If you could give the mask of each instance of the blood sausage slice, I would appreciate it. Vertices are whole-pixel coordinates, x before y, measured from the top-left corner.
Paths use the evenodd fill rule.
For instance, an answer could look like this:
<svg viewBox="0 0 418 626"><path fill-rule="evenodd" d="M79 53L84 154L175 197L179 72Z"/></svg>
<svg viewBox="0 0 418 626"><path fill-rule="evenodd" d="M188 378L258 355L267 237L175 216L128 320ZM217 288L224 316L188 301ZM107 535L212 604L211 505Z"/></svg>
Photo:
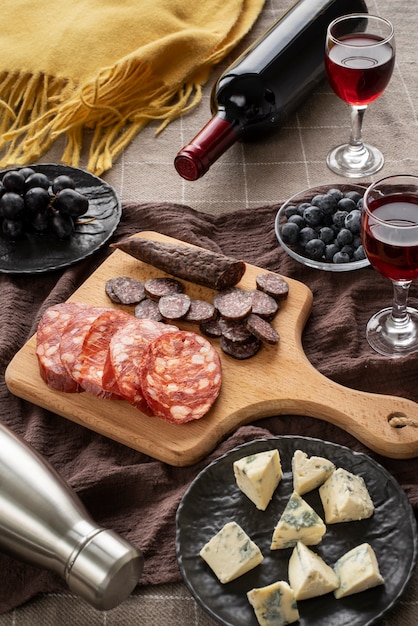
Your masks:
<svg viewBox="0 0 418 626"><path fill-rule="evenodd" d="M252 335L250 339L242 343L230 340L224 336L221 337L220 344L222 351L235 359L242 360L255 356L261 347L262 343L256 336Z"/></svg>
<svg viewBox="0 0 418 626"><path fill-rule="evenodd" d="M252 305L252 313L257 314L264 318L269 320L273 319L279 309L279 304L277 300L268 294L264 292L257 289L248 291L251 295Z"/></svg>
<svg viewBox="0 0 418 626"><path fill-rule="evenodd" d="M120 249L134 257L174 276L217 290L225 289L235 285L240 281L245 271L245 262L198 247L192 247L185 245L153 241L138 237L132 237L110 246Z"/></svg>
<svg viewBox="0 0 418 626"><path fill-rule="evenodd" d="M151 319L155 321L163 322L164 319L159 310L158 302L147 298L139 303L135 307L134 314L136 318L141 319Z"/></svg>
<svg viewBox="0 0 418 626"><path fill-rule="evenodd" d="M266 293L271 296L277 300L283 299L287 297L289 290L289 286L286 280L285 280L280 276L276 274L267 272L256 275L256 285L259 290Z"/></svg>
<svg viewBox="0 0 418 626"><path fill-rule="evenodd" d="M102 382L104 389L118 394L145 414L151 415L152 412L144 398L141 387L141 371L144 354L150 342L165 333L178 331L177 327L147 319L139 319L133 318L116 331L110 341L108 354L104 368Z"/></svg>
<svg viewBox="0 0 418 626"><path fill-rule="evenodd" d="M161 314L164 319L172 321L180 320L185 317L190 307L191 300L187 294L172 294L170 295L162 296L158 303L158 307Z"/></svg>
<svg viewBox="0 0 418 626"><path fill-rule="evenodd" d="M210 322L216 318L216 310L213 304L209 302L202 300L196 299L192 299L190 303L189 309L185 317L185 321L195 323L199 323Z"/></svg>
<svg viewBox="0 0 418 626"><path fill-rule="evenodd" d="M221 316L227 319L237 320L245 318L252 311L252 300L250 292L244 290L236 287L233 287L229 289L220 291L219 293L214 296L213 302L215 307L219 312Z"/></svg>
<svg viewBox="0 0 418 626"><path fill-rule="evenodd" d="M74 303L61 303L48 308L40 320L37 331L36 346L36 353L38 360L40 374L45 383L52 389L63 392L73 393L82 391L81 387L69 374L61 359L60 352L60 344L61 338L68 324L76 313L87 306Z"/></svg>
<svg viewBox="0 0 418 626"><path fill-rule="evenodd" d="M146 296L144 285L142 282L134 278L126 276L112 277L106 282L105 287L106 294L113 302L128 305L136 304L143 300Z"/></svg>
<svg viewBox="0 0 418 626"><path fill-rule="evenodd" d="M167 277L157 277L155 278L151 278L146 281L144 285L145 292L148 297L154 300L158 300L162 297L167 295L183 293L184 287L182 283L175 279Z"/></svg>
<svg viewBox="0 0 418 626"><path fill-rule="evenodd" d="M252 313L248 317L246 321L247 326L250 332L263 342L270 344L276 344L280 341L280 336L273 326L268 321L257 315Z"/></svg>
<svg viewBox="0 0 418 626"><path fill-rule="evenodd" d="M92 323L89 330L86 335L84 340L77 370L79 373L78 380L83 389L91 394L101 398L114 398L114 394L107 392L103 387L102 381L104 368L107 357L110 342L113 335L119 327L132 319L131 315L123 311L112 309L108 309L96 318Z"/></svg>
<svg viewBox="0 0 418 626"><path fill-rule="evenodd" d="M218 396L221 387L222 377L220 360L216 351L207 339L191 331L180 331L164 334L150 343L144 357L141 380L143 394L155 415L170 422L178 424L201 418L207 413Z"/></svg>

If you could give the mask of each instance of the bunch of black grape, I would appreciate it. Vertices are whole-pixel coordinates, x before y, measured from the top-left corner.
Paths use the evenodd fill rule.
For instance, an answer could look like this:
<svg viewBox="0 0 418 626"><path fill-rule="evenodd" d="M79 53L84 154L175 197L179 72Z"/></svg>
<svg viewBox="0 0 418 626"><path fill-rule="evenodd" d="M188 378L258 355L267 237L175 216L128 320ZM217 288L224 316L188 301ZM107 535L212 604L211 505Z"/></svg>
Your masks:
<svg viewBox="0 0 418 626"><path fill-rule="evenodd" d="M88 198L76 190L74 181L69 175L59 175L51 181L44 173L36 172L30 167L17 170L10 170L5 173L0 184L0 208L1 230L4 237L10 240L16 240L20 238L27 232L42 234L51 233L60 239L68 239L74 233L75 221L87 212L89 205Z"/></svg>

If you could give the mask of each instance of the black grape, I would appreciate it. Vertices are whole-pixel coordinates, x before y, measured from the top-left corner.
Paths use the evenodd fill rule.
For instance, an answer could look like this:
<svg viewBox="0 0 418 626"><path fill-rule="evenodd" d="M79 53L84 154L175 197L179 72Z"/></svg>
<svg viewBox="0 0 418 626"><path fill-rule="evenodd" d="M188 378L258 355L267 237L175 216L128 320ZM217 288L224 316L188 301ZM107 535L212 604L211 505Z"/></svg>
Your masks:
<svg viewBox="0 0 418 626"><path fill-rule="evenodd" d="M13 192L7 192L0 198L0 207L1 215L6 219L16 220L21 218L23 215L25 207L23 197Z"/></svg>
<svg viewBox="0 0 418 626"><path fill-rule="evenodd" d="M25 179L21 172L16 170L11 170L13 171L6 172L2 180L3 185L7 191L14 192L20 194L24 191Z"/></svg>
<svg viewBox="0 0 418 626"><path fill-rule="evenodd" d="M74 231L74 223L72 219L69 215L64 215L60 213L56 212L51 216L50 221L50 227L53 233L60 239L66 239L70 237Z"/></svg>
<svg viewBox="0 0 418 626"><path fill-rule="evenodd" d="M70 176L64 175L60 175L53 180L52 185L52 190L55 195L64 189L75 189L76 185L74 180Z"/></svg>
<svg viewBox="0 0 418 626"><path fill-rule="evenodd" d="M56 197L54 201L54 208L60 212L60 213L74 217L79 217L85 213L88 209L89 203L87 197L72 189L63 189Z"/></svg>
<svg viewBox="0 0 418 626"><path fill-rule="evenodd" d="M41 187L33 187L26 192L24 196L25 209L30 213L46 212L47 209L50 203L50 196L47 190Z"/></svg>
<svg viewBox="0 0 418 626"><path fill-rule="evenodd" d="M23 222L20 220L14 220L4 219L2 225L2 231L4 236L8 239L13 240L17 239L22 236L24 230L23 226Z"/></svg>

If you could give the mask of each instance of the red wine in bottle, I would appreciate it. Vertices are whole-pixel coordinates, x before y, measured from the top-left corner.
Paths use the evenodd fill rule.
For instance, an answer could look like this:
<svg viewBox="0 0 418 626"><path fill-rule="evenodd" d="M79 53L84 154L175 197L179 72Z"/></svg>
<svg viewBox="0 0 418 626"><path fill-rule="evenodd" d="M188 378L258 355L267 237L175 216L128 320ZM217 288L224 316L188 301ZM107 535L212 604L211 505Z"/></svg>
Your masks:
<svg viewBox="0 0 418 626"><path fill-rule="evenodd" d="M327 26L334 18L350 13L367 13L367 7L364 0L299 0L241 55L218 79L212 91L211 100L211 111L213 116L198 134L175 157L174 165L178 173L187 180L196 180L205 174L213 163L238 140L248 140L268 129L284 126L290 114L294 112L324 77L324 51Z"/></svg>

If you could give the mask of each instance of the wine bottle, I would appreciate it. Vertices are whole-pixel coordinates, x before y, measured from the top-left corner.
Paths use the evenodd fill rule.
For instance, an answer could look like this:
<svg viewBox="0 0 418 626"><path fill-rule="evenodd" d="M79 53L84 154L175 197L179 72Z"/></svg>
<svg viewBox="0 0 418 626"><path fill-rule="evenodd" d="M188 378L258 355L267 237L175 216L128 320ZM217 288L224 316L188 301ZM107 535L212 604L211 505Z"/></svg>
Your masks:
<svg viewBox="0 0 418 626"><path fill-rule="evenodd" d="M324 62L324 50L327 26L336 17L350 13L367 13L367 7L364 0L299 0L225 70L214 86L211 96L211 111L213 116L189 144L182 148L175 158L174 164L178 173L187 180L195 180L203 176L217 159L238 140L248 140L266 130L283 126L289 117L308 96L325 75Z"/></svg>
<svg viewBox="0 0 418 626"><path fill-rule="evenodd" d="M5 426L0 424L0 550L28 563L54 571L63 577L71 590L97 609L106 610L113 608L126 599L137 583L142 571L144 562L142 553L114 531L99 527L91 519L78 497L48 462L25 441Z"/></svg>

